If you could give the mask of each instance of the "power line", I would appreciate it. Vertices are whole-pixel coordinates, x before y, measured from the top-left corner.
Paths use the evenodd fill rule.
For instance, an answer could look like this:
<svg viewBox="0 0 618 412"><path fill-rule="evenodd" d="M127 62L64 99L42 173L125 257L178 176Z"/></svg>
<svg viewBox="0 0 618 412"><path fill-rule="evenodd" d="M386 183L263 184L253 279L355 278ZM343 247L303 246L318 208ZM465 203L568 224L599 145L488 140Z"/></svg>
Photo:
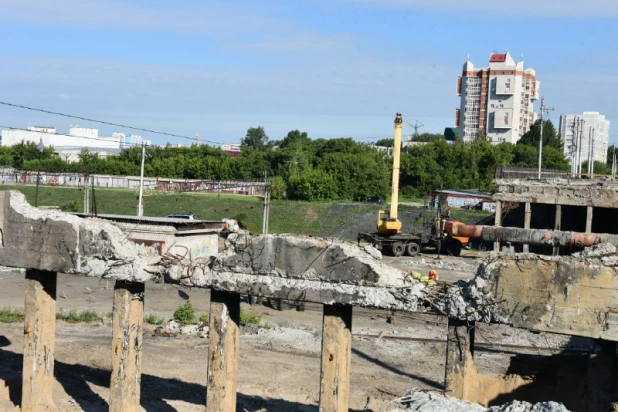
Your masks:
<svg viewBox="0 0 618 412"><path fill-rule="evenodd" d="M183 135L173 134L175 133L162 132L149 129L131 126L121 124L107 121L93 119L49 110L31 107L7 102L0 101L0 105L3 105L16 108L39 112L43 113L71 118L118 127L160 135L185 139L194 140L196 138ZM220 145L224 143L214 141L204 140L206 142Z"/></svg>

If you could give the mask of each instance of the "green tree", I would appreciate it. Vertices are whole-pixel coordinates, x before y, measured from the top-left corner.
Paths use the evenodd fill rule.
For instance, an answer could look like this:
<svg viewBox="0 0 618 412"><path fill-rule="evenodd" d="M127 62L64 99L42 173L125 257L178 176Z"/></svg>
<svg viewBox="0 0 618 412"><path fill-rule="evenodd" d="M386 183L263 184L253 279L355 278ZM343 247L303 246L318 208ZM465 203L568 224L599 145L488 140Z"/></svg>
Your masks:
<svg viewBox="0 0 618 412"><path fill-rule="evenodd" d="M387 138L383 139L380 139L375 142L376 147L377 146L386 147L393 147L394 143L394 139L392 138Z"/></svg>
<svg viewBox="0 0 618 412"><path fill-rule="evenodd" d="M545 120L543 123L543 147L549 146L558 149L562 149L562 143L551 120ZM541 121L539 118L533 125L529 131L524 134L517 144L532 145L530 146L538 147L540 135Z"/></svg>
<svg viewBox="0 0 618 412"><path fill-rule="evenodd" d="M269 139L262 125L257 127L252 127L248 129L245 137L241 141L241 146L248 147L255 149L255 150L264 151Z"/></svg>
<svg viewBox="0 0 618 412"><path fill-rule="evenodd" d="M285 138L281 142L279 146L281 149L295 145L305 145L310 144L311 140L306 132L301 132L297 129L289 132Z"/></svg>

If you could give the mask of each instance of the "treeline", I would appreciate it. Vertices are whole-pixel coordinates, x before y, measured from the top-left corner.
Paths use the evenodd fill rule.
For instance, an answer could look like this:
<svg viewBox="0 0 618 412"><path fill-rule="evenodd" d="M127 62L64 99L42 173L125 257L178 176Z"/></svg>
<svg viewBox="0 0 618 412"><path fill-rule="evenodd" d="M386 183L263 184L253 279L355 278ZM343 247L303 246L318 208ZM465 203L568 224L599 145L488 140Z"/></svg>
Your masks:
<svg viewBox="0 0 618 412"><path fill-rule="evenodd" d="M219 149L204 145L185 147L150 147L146 149L145 176L196 179L262 179L265 173L274 177L273 198L304 200L360 200L373 195L389 196L392 162L388 154L367 143L359 143L351 138L325 139L310 139L306 133L294 130L281 140L270 140L262 127L249 129L241 142L241 154L235 158ZM434 136L423 144L412 146L401 156L401 193L413 197L421 197L439 188L475 189L490 190L496 166L537 167L538 158L539 122L515 145L506 143L493 145L483 139L468 143L455 142L451 144ZM9 147L0 147L0 166L31 170L122 175L140 175L141 147L123 149L118 155L102 158L86 149L80 153L78 162L68 163L49 147L39 152L35 143L23 143ZM562 153L559 137L550 121L545 122L543 136L543 167L564 170L569 169L569 163Z"/></svg>

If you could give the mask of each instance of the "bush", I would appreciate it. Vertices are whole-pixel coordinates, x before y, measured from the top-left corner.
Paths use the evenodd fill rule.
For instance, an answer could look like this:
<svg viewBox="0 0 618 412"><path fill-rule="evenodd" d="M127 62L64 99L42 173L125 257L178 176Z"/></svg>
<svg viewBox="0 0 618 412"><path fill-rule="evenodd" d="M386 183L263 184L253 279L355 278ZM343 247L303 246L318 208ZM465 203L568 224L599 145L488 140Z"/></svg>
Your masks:
<svg viewBox="0 0 618 412"><path fill-rule="evenodd" d="M173 319L177 322L183 324L194 323L196 320L195 315L195 311L190 301L188 301L184 304L177 308L173 315Z"/></svg>
<svg viewBox="0 0 618 412"><path fill-rule="evenodd" d="M89 309L79 312L73 310L65 314L61 309L56 315L56 319L64 321L70 323L92 322L97 321L101 319L100 315L94 310Z"/></svg>
<svg viewBox="0 0 618 412"><path fill-rule="evenodd" d="M240 322L241 326L244 326L248 324L254 324L259 325L262 319L262 316L258 314L252 314L244 312L241 308L240 315Z"/></svg>
<svg viewBox="0 0 618 412"><path fill-rule="evenodd" d="M162 325L164 322L164 318L157 316L153 314L150 314L144 318L144 322L147 324L156 325Z"/></svg>
<svg viewBox="0 0 618 412"><path fill-rule="evenodd" d="M68 203L62 206L61 205L61 210L65 212L79 212L79 205L77 201L72 201Z"/></svg>
<svg viewBox="0 0 618 412"><path fill-rule="evenodd" d="M209 323L209 314L203 314L199 317L199 321L202 323L210 324Z"/></svg>
<svg viewBox="0 0 618 412"><path fill-rule="evenodd" d="M24 320L24 314L20 311L12 309L2 309L4 310L0 310L0 323L11 323L20 322Z"/></svg>

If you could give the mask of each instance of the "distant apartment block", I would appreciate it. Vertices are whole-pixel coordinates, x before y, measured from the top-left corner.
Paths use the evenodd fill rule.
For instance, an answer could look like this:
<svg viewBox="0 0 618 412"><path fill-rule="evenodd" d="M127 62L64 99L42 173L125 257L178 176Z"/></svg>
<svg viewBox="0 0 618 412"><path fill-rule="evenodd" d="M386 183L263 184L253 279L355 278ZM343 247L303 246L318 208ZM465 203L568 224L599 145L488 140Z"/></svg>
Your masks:
<svg viewBox="0 0 618 412"><path fill-rule="evenodd" d="M564 114L560 116L560 122L559 131L563 144L564 155L571 160L572 172L576 172L576 164L586 162L589 158L589 154L592 153L594 161L606 163L609 138L610 121L598 112L589 111L585 111L581 114Z"/></svg>
<svg viewBox="0 0 618 412"><path fill-rule="evenodd" d="M151 141L143 140L141 136L133 135L127 135L123 133L112 133L112 136L100 136L97 128L90 128L71 125L68 133L59 133L54 126L29 126L24 129L3 129L0 133L0 146L12 146L24 141L38 144L42 140L45 147L53 146L56 152L69 162L80 160L78 154L84 148L88 148L89 151L98 153L102 158L112 154L117 154L121 149L144 144L150 145Z"/></svg>
<svg viewBox="0 0 618 412"><path fill-rule="evenodd" d="M495 144L504 142L515 143L530 129L536 118L533 105L534 101L538 99L540 84L533 69L524 69L523 59L516 63L509 53L503 54L492 53L489 59L489 67L476 68L471 61L467 60L463 67L462 75L458 78L457 93L460 97L460 107L456 109L455 124L460 130L463 141L471 141L480 136L484 137Z"/></svg>

